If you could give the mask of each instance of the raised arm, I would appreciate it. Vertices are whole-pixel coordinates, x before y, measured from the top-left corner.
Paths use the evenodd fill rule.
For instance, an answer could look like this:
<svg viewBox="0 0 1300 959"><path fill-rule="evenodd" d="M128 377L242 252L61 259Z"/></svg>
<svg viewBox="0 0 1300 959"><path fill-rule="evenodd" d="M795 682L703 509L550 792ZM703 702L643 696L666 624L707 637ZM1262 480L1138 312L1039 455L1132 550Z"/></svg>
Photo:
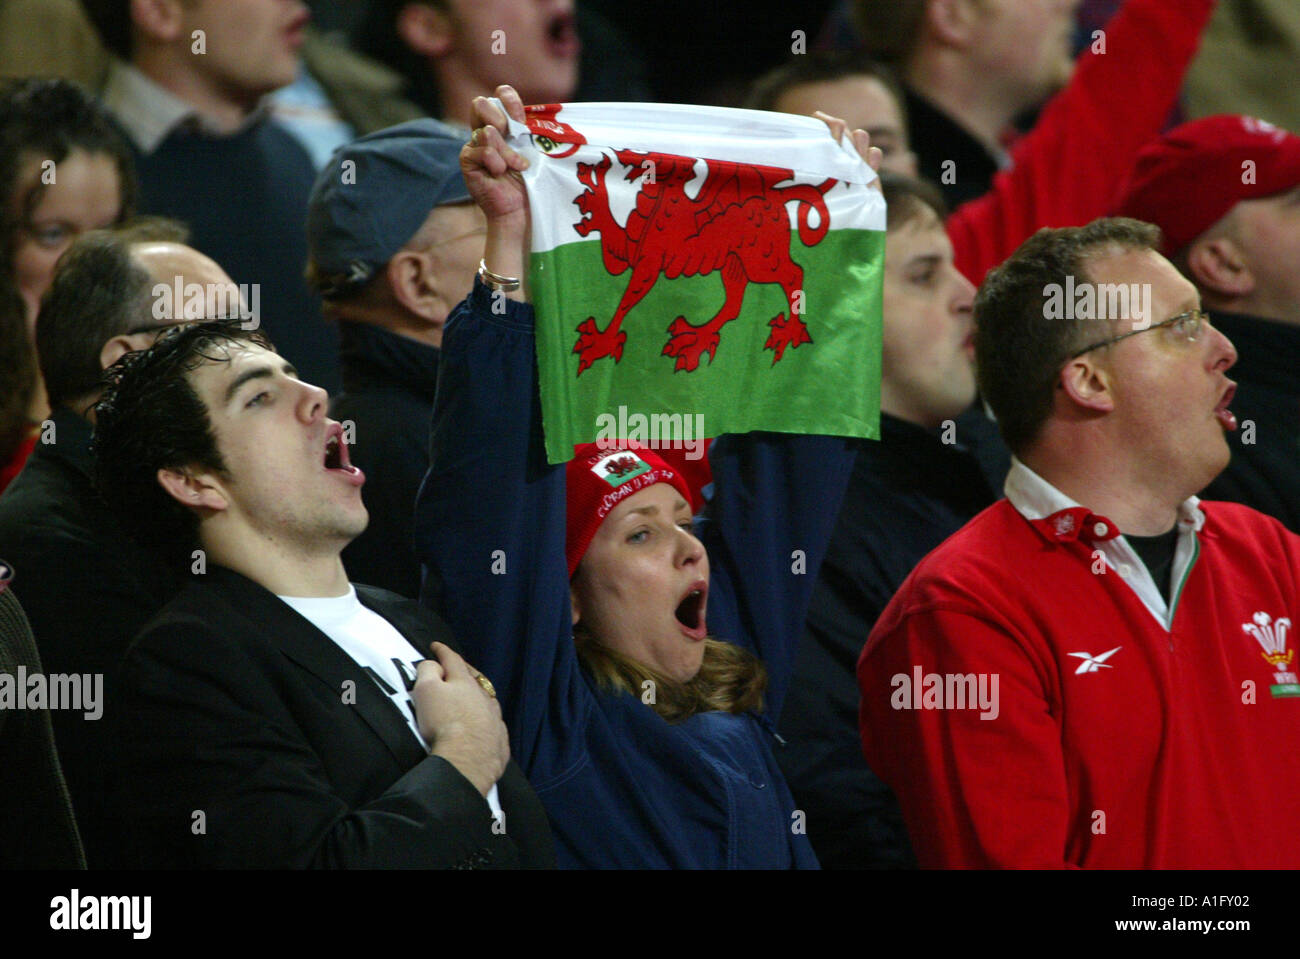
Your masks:
<svg viewBox="0 0 1300 959"><path fill-rule="evenodd" d="M446 617L469 659L495 683L510 733L513 756L531 777L546 777L538 761L563 763L590 698L581 679L574 650L565 549L565 470L546 466L538 398L532 307L525 302L526 291L494 292L477 282L471 296L454 310L445 327L431 437L431 467L417 499L415 527L416 550L425 570L421 601ZM527 204L518 171L524 161L500 137L506 119L481 98L474 103L479 129L462 154L462 167L472 194L488 217L486 267L498 275L526 278ZM514 91L502 87L498 94L520 120L523 107Z"/></svg>
<svg viewBox="0 0 1300 959"><path fill-rule="evenodd" d="M714 496L699 531L709 554L713 578L709 602L709 629L720 639L750 648L762 659L770 675L765 707L775 722L788 688L813 586L833 530L859 442L842 438L760 432L719 438L711 448L710 459L714 480Z"/></svg>
<svg viewBox="0 0 1300 959"><path fill-rule="evenodd" d="M1038 228L1080 225L1107 213L1140 148L1159 134L1175 104L1185 74L1217 0L1128 0L1081 59L1068 86L1047 105L1033 130L1012 149L1013 168L996 175L990 192L959 207L948 219L947 227L961 272L976 285Z"/></svg>

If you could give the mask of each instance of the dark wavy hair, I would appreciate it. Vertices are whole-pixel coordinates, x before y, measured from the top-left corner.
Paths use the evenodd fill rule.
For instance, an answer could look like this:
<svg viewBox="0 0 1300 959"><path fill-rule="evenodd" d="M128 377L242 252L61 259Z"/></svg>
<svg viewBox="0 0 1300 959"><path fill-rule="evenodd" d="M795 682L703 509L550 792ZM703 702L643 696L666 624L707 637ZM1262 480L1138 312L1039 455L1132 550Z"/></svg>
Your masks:
<svg viewBox="0 0 1300 959"><path fill-rule="evenodd" d="M39 179L20 193L19 174L23 165L34 157L60 164L75 150L111 156L119 172L121 205L117 222L125 221L134 213L137 190L134 162L129 146L113 126L106 111L80 86L61 78L31 77L0 83L0 270L10 273L17 232L26 224L46 188Z"/></svg>
<svg viewBox="0 0 1300 959"><path fill-rule="evenodd" d="M103 499L120 515L126 529L142 543L169 552L188 552L198 544L198 515L176 501L157 481L158 470L194 468L228 476L206 408L190 381L190 373L206 363L229 362L227 347L250 344L275 349L261 331L243 329L238 320L221 320L179 326L164 332L150 349L126 354L104 373L103 392L95 410L95 482Z"/></svg>

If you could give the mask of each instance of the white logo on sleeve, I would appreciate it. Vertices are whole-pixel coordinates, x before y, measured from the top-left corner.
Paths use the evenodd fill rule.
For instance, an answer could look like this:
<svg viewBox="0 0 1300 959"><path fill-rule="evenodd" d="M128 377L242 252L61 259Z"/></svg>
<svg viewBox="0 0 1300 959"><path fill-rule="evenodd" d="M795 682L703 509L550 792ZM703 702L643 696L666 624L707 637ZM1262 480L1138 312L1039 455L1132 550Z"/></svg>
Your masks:
<svg viewBox="0 0 1300 959"><path fill-rule="evenodd" d="M1072 652L1067 655L1084 660L1075 671L1075 675L1098 672L1100 668L1114 668L1105 662L1123 647L1117 647L1096 656L1087 652Z"/></svg>

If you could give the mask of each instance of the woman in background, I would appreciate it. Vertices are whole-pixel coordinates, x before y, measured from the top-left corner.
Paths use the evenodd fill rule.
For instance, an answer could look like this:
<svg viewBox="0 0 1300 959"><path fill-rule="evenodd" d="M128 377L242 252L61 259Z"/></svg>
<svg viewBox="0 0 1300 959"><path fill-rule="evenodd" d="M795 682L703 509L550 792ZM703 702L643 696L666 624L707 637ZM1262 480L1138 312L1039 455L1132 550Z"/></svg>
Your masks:
<svg viewBox="0 0 1300 959"><path fill-rule="evenodd" d="M81 88L64 79L26 78L0 84L0 285L14 287L25 305L26 348L17 342L8 326L1 330L6 347L0 381L0 489L20 469L49 410L33 347L35 323L41 298L50 283L58 259L76 237L87 230L119 224L133 213L136 191L135 175L129 149L109 120L106 112Z"/></svg>

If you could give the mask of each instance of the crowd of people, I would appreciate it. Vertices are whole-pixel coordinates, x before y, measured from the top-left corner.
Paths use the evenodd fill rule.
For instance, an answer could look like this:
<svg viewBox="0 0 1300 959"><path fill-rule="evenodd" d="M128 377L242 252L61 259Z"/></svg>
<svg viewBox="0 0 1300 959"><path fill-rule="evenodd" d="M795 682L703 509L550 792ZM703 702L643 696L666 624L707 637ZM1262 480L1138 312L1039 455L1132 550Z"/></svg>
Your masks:
<svg viewBox="0 0 1300 959"><path fill-rule="evenodd" d="M0 867L538 868L1297 867L1300 844L1276 824L1300 814L1300 761L1277 743L1300 722L1293 623L1300 582L1300 136L1288 90L1236 112L1193 113L1202 57L1220 64L1215 84L1233 88L1228 48L1300 46L1300 19L1284 0L850 0L823 4L786 59L699 79L700 100L819 118L874 171L885 202L878 439L758 432L712 438L704 468L648 446L580 446L566 465L547 465L542 438L525 158L507 140L526 103L655 100L664 51L601 3L569 0L376 0L354 5L348 31L319 29L341 6L292 0L50 0L36 19L27 0L0 0L0 37L22 36L0 79Z"/></svg>

